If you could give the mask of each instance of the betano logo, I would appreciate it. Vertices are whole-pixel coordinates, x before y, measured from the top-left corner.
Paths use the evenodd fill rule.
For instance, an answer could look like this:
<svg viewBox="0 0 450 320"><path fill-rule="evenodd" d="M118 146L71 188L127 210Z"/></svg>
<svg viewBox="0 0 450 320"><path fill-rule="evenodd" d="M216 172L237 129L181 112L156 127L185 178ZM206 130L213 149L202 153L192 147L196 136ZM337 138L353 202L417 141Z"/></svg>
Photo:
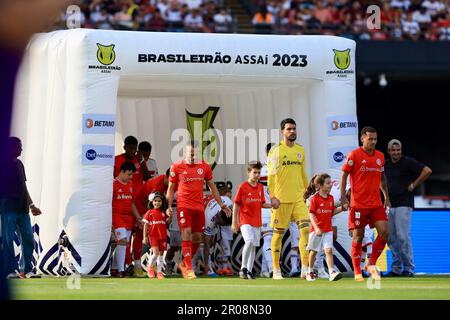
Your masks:
<svg viewBox="0 0 450 320"><path fill-rule="evenodd" d="M337 68L341 70L343 70L347 69L350 65L350 49L347 49L342 51L334 49L333 48L334 56L334 63Z"/></svg>
<svg viewBox="0 0 450 320"><path fill-rule="evenodd" d="M91 119L87 119L86 122L86 127L89 129L93 127L94 125L94 121Z"/></svg>
<svg viewBox="0 0 450 320"><path fill-rule="evenodd" d="M97 58L100 63L104 65L110 65L115 61L116 55L114 49L115 45L114 44L108 45L103 45L99 43L97 43L98 50L97 53Z"/></svg>
<svg viewBox="0 0 450 320"><path fill-rule="evenodd" d="M94 127L108 127L113 128L115 124L115 122L113 121L99 120L95 120L88 118L86 121L85 126L86 124L86 128L90 129Z"/></svg>
<svg viewBox="0 0 450 320"><path fill-rule="evenodd" d="M339 122L334 120L334 121L331 122L331 129L335 131L336 130L340 129L353 128L357 128L357 122L351 121L345 121Z"/></svg>
<svg viewBox="0 0 450 320"><path fill-rule="evenodd" d="M332 130L337 130L339 127L339 122L337 121L332 121L331 124Z"/></svg>

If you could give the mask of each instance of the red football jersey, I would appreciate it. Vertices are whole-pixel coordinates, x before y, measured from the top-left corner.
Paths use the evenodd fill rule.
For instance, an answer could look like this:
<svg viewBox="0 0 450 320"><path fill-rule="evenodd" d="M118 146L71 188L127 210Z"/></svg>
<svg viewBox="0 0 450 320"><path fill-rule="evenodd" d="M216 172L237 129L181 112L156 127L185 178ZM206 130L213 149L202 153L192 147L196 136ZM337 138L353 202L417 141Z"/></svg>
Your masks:
<svg viewBox="0 0 450 320"><path fill-rule="evenodd" d="M329 193L326 198L322 197L319 193L317 193L312 196L309 211L314 214L315 219L318 226L322 232L328 232L333 231L332 226L332 218L334 210L335 210L334 199ZM315 231L312 223L310 227L310 232Z"/></svg>
<svg viewBox="0 0 450 320"><path fill-rule="evenodd" d="M345 164L343 165L342 170L350 174L351 199L350 206L357 209L372 208L376 208L383 205L382 204L380 193L380 188L381 178L384 171L385 159L383 153L377 150L371 155L366 152L362 146L349 153Z"/></svg>
<svg viewBox="0 0 450 320"><path fill-rule="evenodd" d="M263 185L259 183L255 186L250 185L247 181L242 183L239 187L236 195L234 201L239 207L239 225L247 224L251 225L255 227L260 227L262 224L262 219L261 212L262 206L265 202L264 191Z"/></svg>
<svg viewBox="0 0 450 320"><path fill-rule="evenodd" d="M154 239L167 239L167 231L166 220L167 218L165 213L158 209L150 209L145 213L143 220L144 222L149 224L148 234L149 238Z"/></svg>
<svg viewBox="0 0 450 320"><path fill-rule="evenodd" d="M155 177L146 181L146 182L140 190L136 197L135 201L138 212L142 215L146 214L147 208L148 196L154 192L160 192L165 194L167 188L164 184L164 179L165 175L159 175Z"/></svg>
<svg viewBox="0 0 450 320"><path fill-rule="evenodd" d="M132 158L133 159L128 159L125 157L125 153L118 155L115 157L114 168L114 178L115 178L119 175L121 166L124 162L128 161L132 162L135 166L136 168L136 172L134 173L132 181L133 181L133 187L135 188L135 192L136 192L142 187L143 183L143 174L141 170L141 165L139 161L139 157L137 155Z"/></svg>
<svg viewBox="0 0 450 320"><path fill-rule="evenodd" d="M171 165L170 176L169 178L170 182L178 184L177 201L177 207L201 211L204 211L203 196L204 182L213 179L213 174L210 165L204 161L200 162L202 163L187 164L184 159Z"/></svg>
<svg viewBox="0 0 450 320"><path fill-rule="evenodd" d="M113 183L113 192L112 211L113 215L118 216L128 216L134 219L132 211L133 191L132 182L124 184L117 179L115 179Z"/></svg>

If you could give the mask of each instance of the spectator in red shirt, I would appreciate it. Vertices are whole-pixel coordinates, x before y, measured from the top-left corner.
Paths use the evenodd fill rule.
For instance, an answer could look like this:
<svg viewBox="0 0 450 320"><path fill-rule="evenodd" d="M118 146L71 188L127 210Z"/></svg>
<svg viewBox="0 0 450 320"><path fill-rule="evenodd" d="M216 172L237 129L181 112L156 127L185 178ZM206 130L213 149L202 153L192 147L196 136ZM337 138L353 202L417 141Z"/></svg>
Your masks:
<svg viewBox="0 0 450 320"><path fill-rule="evenodd" d="M160 11L160 9L156 9L153 16L150 19L147 24L147 29L151 31L155 31L159 32L166 31L167 27L167 24L165 20L164 20Z"/></svg>
<svg viewBox="0 0 450 320"><path fill-rule="evenodd" d="M376 227L378 235L373 244L373 251L369 263L368 270L371 274L374 280L379 280L380 276L376 267L376 261L384 249L389 235L386 208L391 207L384 169L385 159L383 153L375 149L377 141L377 130L371 127L364 127L361 131L361 138L362 146L352 151L348 154L346 163L342 167L342 174L340 183L341 197L341 202L345 211L349 208L349 204L345 194L347 179L350 175L351 200L350 202L349 225L349 230L353 232L353 238L351 254L355 277L355 281L364 281L362 275L361 267L362 241L364 237L365 226L369 224L371 228ZM385 201L384 208L380 194L380 188L383 193Z"/></svg>

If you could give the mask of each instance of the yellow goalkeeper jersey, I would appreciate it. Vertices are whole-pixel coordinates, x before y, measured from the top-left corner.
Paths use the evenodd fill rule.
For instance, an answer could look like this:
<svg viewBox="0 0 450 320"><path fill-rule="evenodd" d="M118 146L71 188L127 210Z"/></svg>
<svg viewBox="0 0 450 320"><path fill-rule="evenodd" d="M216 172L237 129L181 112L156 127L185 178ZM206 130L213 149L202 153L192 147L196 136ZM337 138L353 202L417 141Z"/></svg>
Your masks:
<svg viewBox="0 0 450 320"><path fill-rule="evenodd" d="M283 141L270 150L268 157L268 187L270 195L276 197L283 203L291 203L303 201L303 195L308 183L308 179L306 173L306 162L305 151L303 147L297 144L291 147L286 146Z"/></svg>

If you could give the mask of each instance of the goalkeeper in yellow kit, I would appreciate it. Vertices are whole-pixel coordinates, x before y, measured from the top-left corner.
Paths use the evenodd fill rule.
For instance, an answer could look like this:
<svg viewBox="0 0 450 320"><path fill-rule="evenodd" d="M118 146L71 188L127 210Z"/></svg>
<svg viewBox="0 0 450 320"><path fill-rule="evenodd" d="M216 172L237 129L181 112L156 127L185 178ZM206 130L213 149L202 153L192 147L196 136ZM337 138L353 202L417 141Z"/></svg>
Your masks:
<svg viewBox="0 0 450 320"><path fill-rule="evenodd" d="M295 221L299 227L300 235L300 239L299 248L301 257L302 269L302 277L306 276L308 264L308 253L306 249L308 243L309 229L309 216L307 207L302 196L308 183L308 179L306 173L306 162L305 151L303 147L295 143L297 136L295 120L288 118L281 121L281 131L283 135L283 141L271 149L268 156L268 188L273 208L271 218L271 225L274 230L271 245L273 264L273 279L283 279L280 267L280 259L282 244L282 239L290 221Z"/></svg>

